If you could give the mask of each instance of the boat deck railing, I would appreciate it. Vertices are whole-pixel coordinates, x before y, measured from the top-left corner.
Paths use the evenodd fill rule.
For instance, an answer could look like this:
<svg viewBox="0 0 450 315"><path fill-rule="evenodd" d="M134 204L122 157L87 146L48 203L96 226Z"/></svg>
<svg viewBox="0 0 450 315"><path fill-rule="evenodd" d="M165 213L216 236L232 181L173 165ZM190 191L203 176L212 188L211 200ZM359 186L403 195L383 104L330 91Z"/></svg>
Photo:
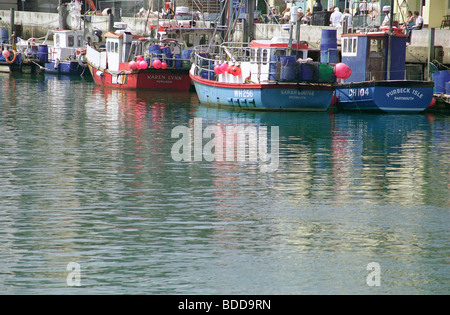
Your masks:
<svg viewBox="0 0 450 315"><path fill-rule="evenodd" d="M333 66L325 63L314 62L310 59L303 60L297 60L296 57L289 54L289 48L286 48L285 55L272 55L265 49L249 47L248 43L225 43L221 45L203 45L195 47L193 53L193 67L194 74L209 80L219 81L219 76L215 71L215 67L226 62L230 66L240 67L244 63L248 64L245 69L236 69L242 72L246 78L240 77L240 82L234 83L266 83L285 82L298 83L302 82L315 83L336 83L336 78L333 72ZM284 61L279 57L291 57L290 62ZM277 50L283 50L278 47Z"/></svg>
<svg viewBox="0 0 450 315"><path fill-rule="evenodd" d="M208 79L212 80L215 76L214 67L226 61L229 65L239 65L244 62L255 63L251 58L251 50L247 43L236 43L226 42L219 45L205 45L195 46L193 54L194 58L194 73Z"/></svg>

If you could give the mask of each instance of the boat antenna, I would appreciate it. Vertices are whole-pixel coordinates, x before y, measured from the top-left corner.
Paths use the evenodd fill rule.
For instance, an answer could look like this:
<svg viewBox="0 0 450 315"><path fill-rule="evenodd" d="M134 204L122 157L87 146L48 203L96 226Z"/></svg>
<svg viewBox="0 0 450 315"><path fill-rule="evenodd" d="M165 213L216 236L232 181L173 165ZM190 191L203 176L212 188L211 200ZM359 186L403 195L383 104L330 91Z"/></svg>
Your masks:
<svg viewBox="0 0 450 315"><path fill-rule="evenodd" d="M244 1L245 0L241 0L239 4L239 6L237 12L233 9L232 11L232 6L233 2L232 0L228 0L230 4L228 14L229 19L228 22L228 28L226 38L226 42L229 42L230 40L229 38L234 30L239 19L239 13L241 9L239 8L243 7ZM234 13L238 13L236 15L238 16L234 17L232 17L236 14Z"/></svg>
<svg viewBox="0 0 450 315"><path fill-rule="evenodd" d="M156 34L155 38L159 39L159 27L160 27L159 23L160 7L160 0L158 0L157 3L157 21Z"/></svg>
<svg viewBox="0 0 450 315"><path fill-rule="evenodd" d="M391 3L389 15L389 30L388 45L389 47L388 52L388 56L387 60L388 64L387 71L387 80L390 80L391 76L391 71L392 51L392 45L393 27L393 23L394 13L393 15L394 9L394 0L390 0Z"/></svg>

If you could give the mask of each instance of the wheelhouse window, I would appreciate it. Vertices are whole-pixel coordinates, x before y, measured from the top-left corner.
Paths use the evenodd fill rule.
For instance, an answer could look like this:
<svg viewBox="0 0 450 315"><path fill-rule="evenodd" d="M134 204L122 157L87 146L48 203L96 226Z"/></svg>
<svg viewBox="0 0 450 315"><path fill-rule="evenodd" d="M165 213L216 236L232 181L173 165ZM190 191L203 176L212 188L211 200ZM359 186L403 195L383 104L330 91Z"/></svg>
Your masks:
<svg viewBox="0 0 450 315"><path fill-rule="evenodd" d="M205 34L201 34L203 35L200 35L199 45L200 43L200 45L204 45L209 43L209 35Z"/></svg>
<svg viewBox="0 0 450 315"><path fill-rule="evenodd" d="M357 37L344 37L341 44L342 46L342 55L345 56L356 56L357 52Z"/></svg>
<svg viewBox="0 0 450 315"><path fill-rule="evenodd" d="M192 34L187 34L186 36L185 34L183 38L185 42L187 47L193 47L194 45L194 35Z"/></svg>
<svg viewBox="0 0 450 315"><path fill-rule="evenodd" d="M262 60L263 64L267 64L268 60L268 55L269 57L268 50L269 49L263 49L262 52Z"/></svg>
<svg viewBox="0 0 450 315"><path fill-rule="evenodd" d="M68 38L68 47L73 47L74 45L74 37L73 35L69 35Z"/></svg>

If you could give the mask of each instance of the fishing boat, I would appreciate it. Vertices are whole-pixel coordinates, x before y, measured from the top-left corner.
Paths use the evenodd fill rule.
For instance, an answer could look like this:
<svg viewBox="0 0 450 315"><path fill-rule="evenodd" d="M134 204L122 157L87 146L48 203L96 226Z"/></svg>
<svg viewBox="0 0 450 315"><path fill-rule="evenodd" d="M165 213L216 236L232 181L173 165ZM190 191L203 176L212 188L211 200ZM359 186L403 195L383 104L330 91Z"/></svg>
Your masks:
<svg viewBox="0 0 450 315"><path fill-rule="evenodd" d="M41 59L44 63L44 68L43 70L45 73L60 74L79 75L84 74L87 68L87 64L85 60L86 49L84 31L82 30L54 30L53 33L53 45L48 46L48 55L45 55L45 43L41 49L42 51Z"/></svg>
<svg viewBox="0 0 450 315"><path fill-rule="evenodd" d="M37 67L33 73L67 74L68 75L80 75L86 72L87 66L84 57L86 51L85 46L85 35L83 30L49 30L44 38L30 38L26 40L18 38L16 47L22 59L33 67ZM48 45L48 39L53 36L53 44Z"/></svg>
<svg viewBox="0 0 450 315"><path fill-rule="evenodd" d="M17 51L12 48L12 45L4 43L2 43L0 49L1 49L0 60L0 72L11 73L9 72L17 73L21 73L22 71L22 57L21 53Z"/></svg>
<svg viewBox="0 0 450 315"><path fill-rule="evenodd" d="M214 29L189 27L183 28L169 24L162 26L158 25L156 38L146 37L135 35L126 30L126 25L121 26L114 32L109 32L104 35L106 42L105 48L98 48L87 46L86 51L86 61L96 84L107 87L134 89L154 89L189 90L193 87L189 75L189 70L191 63L191 56L194 45L208 42L213 35Z"/></svg>
<svg viewBox="0 0 450 315"><path fill-rule="evenodd" d="M22 42L26 42L17 37L17 41L13 38L9 38L8 31L3 29L1 33L0 50L1 51L0 58L0 72L13 73L30 73L34 74L39 73L43 63L39 61L39 56L38 52L40 48L37 44L33 43L24 46L19 44Z"/></svg>
<svg viewBox="0 0 450 315"><path fill-rule="evenodd" d="M336 85L336 91L337 101L336 106L338 110L367 111L390 113L418 113L424 111L432 103L434 83L431 81L405 80L406 73L405 68L407 34L403 34L402 29L394 28L392 21L390 27L373 31L342 34L341 40L342 54L342 63L336 66L349 67L348 75L341 82ZM394 16L392 11L393 3L390 8L390 16Z"/></svg>
<svg viewBox="0 0 450 315"><path fill-rule="evenodd" d="M333 100L333 96L335 77L333 73L333 65L325 63L314 62L308 55L308 45L290 38L274 38L270 40L254 40L248 43L224 43L220 45L205 45L196 47L194 53L194 62L190 71L190 75L194 83L197 94L201 103L213 105L234 107L244 109L274 111L327 111Z"/></svg>

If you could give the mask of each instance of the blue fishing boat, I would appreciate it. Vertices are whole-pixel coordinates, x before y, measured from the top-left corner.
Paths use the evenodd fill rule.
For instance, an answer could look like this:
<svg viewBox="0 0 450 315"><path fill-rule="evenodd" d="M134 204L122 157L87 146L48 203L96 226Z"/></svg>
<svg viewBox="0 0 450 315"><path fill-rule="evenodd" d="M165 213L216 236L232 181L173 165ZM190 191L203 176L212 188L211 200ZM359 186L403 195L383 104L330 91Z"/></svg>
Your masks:
<svg viewBox="0 0 450 315"><path fill-rule="evenodd" d="M17 43L14 37L10 38L7 30L3 29L1 30L0 45L0 72L15 73L30 73L34 74L39 73L42 63L40 63L38 54L40 47L37 45L28 44L20 38L17 38ZM21 43L25 43L25 45L21 45Z"/></svg>
<svg viewBox="0 0 450 315"><path fill-rule="evenodd" d="M434 83L430 81L419 81L405 80L405 67L407 35L402 33L401 29L393 28L391 23L391 27L376 31L342 34L341 40L342 54L342 63L350 68L349 76L336 85L336 92L337 100L336 107L340 110L369 111L391 113L418 113L424 111L432 103Z"/></svg>
<svg viewBox="0 0 450 315"><path fill-rule="evenodd" d="M84 35L84 30L55 30L53 31L49 31L44 42L39 45L39 60L42 65L41 69L44 73L57 74L82 75L87 69L87 64L85 60L86 50ZM51 32L53 35L53 45L47 45L47 39Z"/></svg>
<svg viewBox="0 0 450 315"><path fill-rule="evenodd" d="M211 45L197 46L194 50L194 62L190 71L190 75L201 103L220 106L224 106L252 110L281 111L327 111L333 100L334 83L333 66L325 63L313 62L308 56L308 46L288 38L275 38L271 40L254 40L249 43L224 43L220 45Z"/></svg>

